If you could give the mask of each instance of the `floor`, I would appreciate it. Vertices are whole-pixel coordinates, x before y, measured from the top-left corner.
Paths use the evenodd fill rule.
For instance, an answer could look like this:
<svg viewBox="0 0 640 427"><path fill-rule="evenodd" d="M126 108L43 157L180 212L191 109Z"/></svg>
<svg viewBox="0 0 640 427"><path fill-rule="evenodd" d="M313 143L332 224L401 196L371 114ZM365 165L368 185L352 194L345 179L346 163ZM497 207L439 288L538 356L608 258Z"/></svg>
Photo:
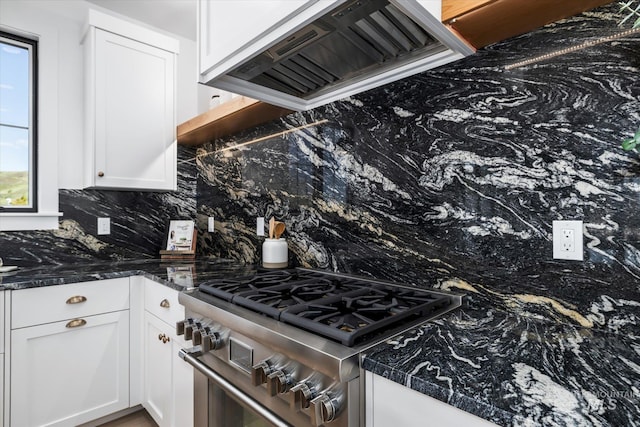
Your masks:
<svg viewBox="0 0 640 427"><path fill-rule="evenodd" d="M142 410L123 417L113 421L101 425L100 427L158 427L154 421L145 410Z"/></svg>

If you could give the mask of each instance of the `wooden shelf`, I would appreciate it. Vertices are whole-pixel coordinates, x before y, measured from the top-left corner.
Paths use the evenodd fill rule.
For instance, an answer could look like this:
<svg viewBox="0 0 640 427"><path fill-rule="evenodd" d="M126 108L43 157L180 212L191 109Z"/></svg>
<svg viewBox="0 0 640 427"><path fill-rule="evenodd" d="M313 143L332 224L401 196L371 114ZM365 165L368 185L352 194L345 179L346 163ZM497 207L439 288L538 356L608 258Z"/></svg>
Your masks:
<svg viewBox="0 0 640 427"><path fill-rule="evenodd" d="M464 14L485 6L490 3L491 3L497 0L442 0L442 7L441 18L442 22L447 22Z"/></svg>
<svg viewBox="0 0 640 427"><path fill-rule="evenodd" d="M276 106L246 97L240 96L189 120L177 126L177 140L179 144L195 146L209 141L236 133L242 130L280 118L292 112L292 110Z"/></svg>
<svg viewBox="0 0 640 427"><path fill-rule="evenodd" d="M545 25L580 13L611 2L614 0L468 0L442 0L442 22L448 25L460 36L466 40L477 49L515 36L523 34Z"/></svg>

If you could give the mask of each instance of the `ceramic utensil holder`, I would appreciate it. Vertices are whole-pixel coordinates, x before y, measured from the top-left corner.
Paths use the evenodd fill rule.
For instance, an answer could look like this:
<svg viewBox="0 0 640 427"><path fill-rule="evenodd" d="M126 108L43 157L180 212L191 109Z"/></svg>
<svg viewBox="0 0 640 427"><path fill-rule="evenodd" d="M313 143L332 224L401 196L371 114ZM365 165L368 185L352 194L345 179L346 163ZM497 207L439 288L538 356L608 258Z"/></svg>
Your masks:
<svg viewBox="0 0 640 427"><path fill-rule="evenodd" d="M286 239L282 238L276 239L272 239L266 238L262 246L262 251L263 267L268 268L284 268L288 267L288 247Z"/></svg>

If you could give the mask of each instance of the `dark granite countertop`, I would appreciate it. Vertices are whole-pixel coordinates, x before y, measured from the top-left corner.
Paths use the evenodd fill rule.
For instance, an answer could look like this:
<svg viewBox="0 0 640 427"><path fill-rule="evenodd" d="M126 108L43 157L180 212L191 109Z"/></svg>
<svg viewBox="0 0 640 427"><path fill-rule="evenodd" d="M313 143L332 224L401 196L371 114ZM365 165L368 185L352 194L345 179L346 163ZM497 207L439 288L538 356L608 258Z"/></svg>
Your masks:
<svg viewBox="0 0 640 427"><path fill-rule="evenodd" d="M156 259L134 260L107 262L68 264L27 268L21 268L12 272L0 274L0 285L2 289L13 290L65 284L141 275L164 284L178 290L196 286L203 282L214 278L226 276L230 274L239 275L251 274L256 271L256 266L243 264L238 262L216 258L209 259L199 259L192 262L176 261L163 261Z"/></svg>
<svg viewBox="0 0 640 427"><path fill-rule="evenodd" d="M576 322L559 322L546 316L539 316L502 295L461 281L449 280L440 283L440 289L466 292L465 302L461 308L377 345L362 354L362 365L365 369L503 426L537 425L550 426L640 426L640 335L628 331L637 330L637 320L630 312L608 324L606 328L585 327L574 312L566 315ZM214 258L185 262L163 262L159 260L137 260L24 268L0 275L0 287L12 290L141 275L179 290L190 288L215 277L252 274L257 266Z"/></svg>
<svg viewBox="0 0 640 427"><path fill-rule="evenodd" d="M503 426L640 426L640 338L637 333L623 333L551 320L522 313L518 306L506 309L491 292L477 293L479 289L470 289L462 308L375 346L362 354L362 367L367 370ZM634 316L618 321L627 326L638 323Z"/></svg>

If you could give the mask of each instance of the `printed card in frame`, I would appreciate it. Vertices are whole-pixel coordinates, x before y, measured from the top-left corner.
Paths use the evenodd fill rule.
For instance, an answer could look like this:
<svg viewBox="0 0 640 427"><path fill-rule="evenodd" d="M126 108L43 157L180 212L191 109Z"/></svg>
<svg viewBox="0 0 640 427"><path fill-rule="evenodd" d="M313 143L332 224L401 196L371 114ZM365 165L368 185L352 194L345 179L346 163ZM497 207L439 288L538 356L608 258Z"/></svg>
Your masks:
<svg viewBox="0 0 640 427"><path fill-rule="evenodd" d="M197 236L197 231L195 228L195 222L192 220L171 220L169 226L166 243L166 249L160 251L161 259L176 259L193 258L195 255L195 251Z"/></svg>

